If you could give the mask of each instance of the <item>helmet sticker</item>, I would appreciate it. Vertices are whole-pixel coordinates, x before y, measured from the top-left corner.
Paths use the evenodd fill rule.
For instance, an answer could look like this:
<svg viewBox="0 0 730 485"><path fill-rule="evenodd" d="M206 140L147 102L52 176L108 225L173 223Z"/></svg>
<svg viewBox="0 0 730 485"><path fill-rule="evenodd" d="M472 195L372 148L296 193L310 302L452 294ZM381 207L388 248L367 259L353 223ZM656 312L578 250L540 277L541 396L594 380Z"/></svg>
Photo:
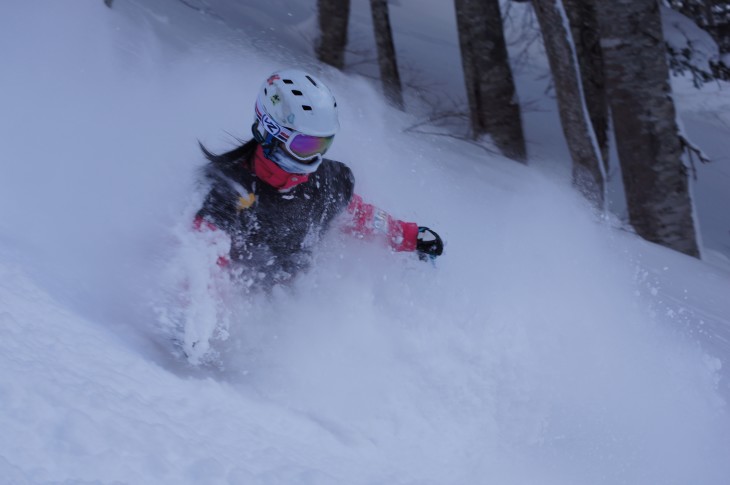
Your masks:
<svg viewBox="0 0 730 485"><path fill-rule="evenodd" d="M267 81L268 85L273 85L274 81L279 80L281 79L279 75L278 74L274 74L268 78Z"/></svg>
<svg viewBox="0 0 730 485"><path fill-rule="evenodd" d="M278 94L274 94L274 95L270 97L270 99L273 105L275 105L281 101L281 99L279 95Z"/></svg>
<svg viewBox="0 0 730 485"><path fill-rule="evenodd" d="M281 132L281 127L267 114L263 114L262 119L265 128L271 135L276 136Z"/></svg>
<svg viewBox="0 0 730 485"><path fill-rule="evenodd" d="M295 117L294 113L290 113L287 118L287 122L291 124L293 124L295 119Z"/></svg>

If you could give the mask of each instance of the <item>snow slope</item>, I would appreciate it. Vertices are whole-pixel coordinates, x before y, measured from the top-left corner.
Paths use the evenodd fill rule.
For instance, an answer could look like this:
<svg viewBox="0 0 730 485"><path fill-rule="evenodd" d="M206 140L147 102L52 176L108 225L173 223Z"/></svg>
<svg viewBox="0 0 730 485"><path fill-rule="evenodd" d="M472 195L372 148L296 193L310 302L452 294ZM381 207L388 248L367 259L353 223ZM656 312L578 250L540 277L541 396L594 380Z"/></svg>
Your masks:
<svg viewBox="0 0 730 485"><path fill-rule="evenodd" d="M246 134L258 85L283 59L255 40L177 2L116 2L112 12L100 2L13 2L0 19L0 113L0 140L3 146L0 202L0 483L460 484L727 483L730 421L722 363L730 353L728 341L730 274L725 270L669 252L599 223L567 183L451 139L402 134L414 119L388 109L370 83L352 75L321 70L340 102L343 130L330 154L352 165L361 195L401 217L434 227L447 239L447 251L436 267L334 234L324 242L316 267L287 290L231 300L226 340L213 340L221 365L196 367L174 357L155 310L172 304L169 273L194 268L205 255L188 246L182 229L196 205L195 172L202 162L195 140L221 151ZM190 271L190 280L207 282L205 273ZM296 23L288 32L294 38L306 27Z"/></svg>

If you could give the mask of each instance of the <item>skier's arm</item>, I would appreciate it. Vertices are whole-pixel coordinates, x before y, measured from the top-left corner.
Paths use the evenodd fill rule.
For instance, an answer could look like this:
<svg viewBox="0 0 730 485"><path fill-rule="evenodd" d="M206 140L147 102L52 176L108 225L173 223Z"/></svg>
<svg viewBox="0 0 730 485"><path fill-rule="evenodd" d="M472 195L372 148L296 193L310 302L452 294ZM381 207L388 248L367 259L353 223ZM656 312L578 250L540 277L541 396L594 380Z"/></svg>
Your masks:
<svg viewBox="0 0 730 485"><path fill-rule="evenodd" d="M193 221L193 229L197 232L203 233L207 236L211 238L211 243L215 244L218 239L227 237L228 228L231 227L233 217L235 213L233 201L233 197L219 186L214 186L208 194L201 208L197 213ZM223 267L229 265L229 259L227 255L220 255L217 261L218 265Z"/></svg>
<svg viewBox="0 0 730 485"><path fill-rule="evenodd" d="M195 218L195 229L201 229L201 225L208 229L221 229L227 231L232 225L235 219L236 212L235 207L236 196L230 189L223 184L217 183L211 188Z"/></svg>
<svg viewBox="0 0 730 485"><path fill-rule="evenodd" d="M371 204L366 203L360 196L354 193L354 177L350 169L342 164L338 164L345 172L345 176L337 178L342 182L340 192L344 197L344 201L349 201L346 207L346 217L345 230L353 235L364 238L385 240L391 248L397 251L416 251L421 259L427 260L440 256L443 252L443 242L436 232L426 227L419 226L415 223L402 221L394 218L389 214Z"/></svg>
<svg viewBox="0 0 730 485"><path fill-rule="evenodd" d="M353 194L346 211L350 216L346 228L349 232L359 237L372 238L383 238L387 241L391 248L397 251L416 251L419 228L416 223L400 221L394 218L389 214L373 205L366 203L358 194Z"/></svg>

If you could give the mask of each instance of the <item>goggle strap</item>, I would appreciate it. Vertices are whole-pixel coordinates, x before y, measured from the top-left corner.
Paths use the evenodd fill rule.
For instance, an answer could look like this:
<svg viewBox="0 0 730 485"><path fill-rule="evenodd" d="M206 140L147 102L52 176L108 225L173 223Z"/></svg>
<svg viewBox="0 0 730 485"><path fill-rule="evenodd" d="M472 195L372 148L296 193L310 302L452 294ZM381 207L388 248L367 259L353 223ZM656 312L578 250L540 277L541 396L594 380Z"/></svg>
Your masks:
<svg viewBox="0 0 730 485"><path fill-rule="evenodd" d="M252 125L251 129L254 139L260 144L264 142L264 138L260 130L260 121L257 119Z"/></svg>
<svg viewBox="0 0 730 485"><path fill-rule="evenodd" d="M264 147L273 145L273 141L275 137L264 129L265 137L263 133L262 135L260 122L257 119L252 126L252 132L255 140Z"/></svg>

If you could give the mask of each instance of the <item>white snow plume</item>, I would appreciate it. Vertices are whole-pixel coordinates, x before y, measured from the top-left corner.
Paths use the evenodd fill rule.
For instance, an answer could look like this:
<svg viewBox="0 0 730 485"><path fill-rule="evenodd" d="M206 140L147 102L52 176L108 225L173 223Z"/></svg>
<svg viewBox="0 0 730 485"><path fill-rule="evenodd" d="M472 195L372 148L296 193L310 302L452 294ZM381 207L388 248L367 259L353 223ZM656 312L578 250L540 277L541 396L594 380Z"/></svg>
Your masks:
<svg viewBox="0 0 730 485"><path fill-rule="evenodd" d="M199 294L210 296L204 258L211 264L218 254L186 243L184 228L196 208L195 172L202 162L196 139L218 152L232 145L231 134L246 139L259 82L279 66L249 48L204 41L220 27L174 1L166 18L137 11L135 24L98 4L42 2L43 8L17 1L0 20L0 47L4 61L0 103L11 116L0 117L4 159L0 188L0 425L0 471L20 483L68 482L313 484L724 483L728 474L729 415L718 391L718 359L702 351L660 308L661 286L655 296L637 281L637 259L646 252L662 265L686 268L669 281L692 296L729 285L724 272L705 280L706 266L601 227L567 182L549 180L531 170L454 140L401 134L409 118L388 108L367 81L322 69L342 109L342 130L330 154L352 166L360 195L398 216L436 229L448 243L436 267L333 232L317 252L315 269L270 296L232 297L223 327L210 327L217 302L194 297L209 331L217 365L191 365L158 336L159 321L151 305L175 304L157 298L177 278L192 277ZM701 310L723 322L723 302L704 302ZM134 2L117 2L120 8L142 8Z"/></svg>

